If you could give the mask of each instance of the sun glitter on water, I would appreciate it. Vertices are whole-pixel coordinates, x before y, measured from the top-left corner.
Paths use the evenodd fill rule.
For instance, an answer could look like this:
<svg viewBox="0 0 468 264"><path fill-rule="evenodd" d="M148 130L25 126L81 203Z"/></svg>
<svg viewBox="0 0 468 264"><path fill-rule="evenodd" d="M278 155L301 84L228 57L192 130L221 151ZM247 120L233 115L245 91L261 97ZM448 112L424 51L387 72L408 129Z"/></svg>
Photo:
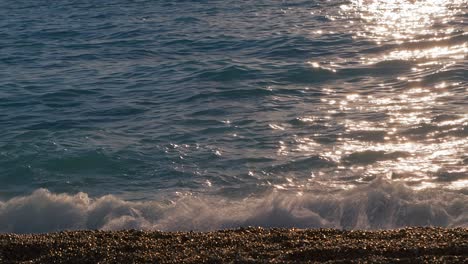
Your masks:
<svg viewBox="0 0 468 264"><path fill-rule="evenodd" d="M359 149L363 151L373 150L388 153L410 153L409 157L400 157L397 162L389 161L383 162L384 166L371 169L378 173L387 172L395 172L399 174L410 174L415 176L405 178L406 181L416 181L421 183L419 187L434 187L426 182L433 174L449 174L466 173L466 169L460 168L458 157L462 156L468 144L467 138L452 137L450 131L456 130L460 127L467 124L468 118L466 114L460 113L446 124L439 122L438 127L443 129L431 129L433 116L429 113L436 111L438 104L442 104L444 98L448 98L453 95L444 82L444 86L434 87L428 87L418 84L427 72L442 72L459 61L464 59L468 51L466 42L449 45L442 42L454 32L454 28L446 26L442 29L439 25L446 25L457 17L456 14L462 12L461 8L466 1L407 1L403 0L385 1L369 1L355 0L348 6L341 6L345 10L353 9L360 14L360 18L364 21L364 30L356 35L374 40L378 43L387 42L395 42L399 44L407 43L380 57L366 58L366 62L371 64L386 61L418 61L417 66L411 69L414 74L397 78L401 81L414 82L417 86L409 90L383 98L370 98L368 107L387 113L390 117L386 126L387 134L385 143L368 146L364 146L351 142L344 144L343 148L349 151ZM404 130L410 127L416 127L422 130L427 129L426 140L411 139L403 133L396 133L400 130ZM455 188L464 188L466 181L457 181L450 187ZM456 88L458 83L453 83L450 88ZM422 43L414 46L410 43ZM366 124L360 124L361 130ZM374 129L371 125L366 129Z"/></svg>
<svg viewBox="0 0 468 264"><path fill-rule="evenodd" d="M364 21L364 31L358 35L379 41L395 40L399 43L406 41L416 40L421 37L430 36L430 39L435 40L445 39L439 35L442 33L449 34L455 29L451 27L444 27L442 30L438 27L433 27L439 24L444 25L448 24L457 13L463 12L462 7L466 4L466 0L457 0L453 1L443 0L435 0L431 1L423 0L415 0L411 1L407 0L352 0L351 4L340 6L344 11L351 12L356 12L360 18Z"/></svg>
<svg viewBox="0 0 468 264"><path fill-rule="evenodd" d="M322 98L323 108L331 115L348 114L353 118L336 121L346 128L344 135L351 135L365 132L371 135L383 134L383 140L378 142L368 142L344 136L338 137L338 143L327 149L314 141L312 137L295 138L296 146L286 147L283 141L280 152L285 156L289 151L293 152L316 153L321 152L329 159L339 163L349 161L358 162L362 164L349 164L348 168L365 178L369 175L387 175L392 180L405 182L417 189L438 187L443 177L454 181L448 185L442 182L441 186L453 189L462 189L468 186L462 175L468 174L463 158L468 149L468 138L462 133L468 124L468 116L463 109L452 110L448 103L458 95L451 91L463 88L463 83L444 79L444 74L463 63L468 52L466 33L449 25L462 18L463 8L468 4L466 0L450 1L438 0L434 1L378 0L372 1L354 0L340 7L343 20L353 20L351 28L354 39L362 39L374 41L378 45L386 45L394 48L384 50L378 55L361 55L359 67L378 67L384 63L414 66L389 81L377 84L375 88L386 92L369 95L354 93L343 95L333 89L327 89L328 98ZM374 113L384 113L386 118L382 120L355 120L355 113L367 114ZM435 85L423 81L427 76L441 75L439 82ZM317 120L319 116L298 117L302 120ZM314 69L319 67L319 62L308 62ZM343 174L343 166L340 166L335 175ZM455 35L461 36L455 41L446 41ZM349 67L344 59L340 69ZM350 187L343 183L343 188ZM314 177L321 174L313 173Z"/></svg>

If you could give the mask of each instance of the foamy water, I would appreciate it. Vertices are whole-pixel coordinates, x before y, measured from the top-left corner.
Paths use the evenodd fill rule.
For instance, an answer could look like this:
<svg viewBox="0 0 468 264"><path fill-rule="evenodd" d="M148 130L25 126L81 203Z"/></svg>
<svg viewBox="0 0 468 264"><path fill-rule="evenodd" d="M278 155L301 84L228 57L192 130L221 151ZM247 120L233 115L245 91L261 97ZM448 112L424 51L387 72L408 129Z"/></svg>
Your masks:
<svg viewBox="0 0 468 264"><path fill-rule="evenodd" d="M376 229L426 225L451 227L468 226L467 196L468 192L468 21L466 0L408 1L404 0L298 1L111 1L104 3L97 1L67 1L54 4L22 1L0 3L0 38L0 232L43 232L70 229L111 229L210 230L251 225L270 227L331 227L349 229Z"/></svg>

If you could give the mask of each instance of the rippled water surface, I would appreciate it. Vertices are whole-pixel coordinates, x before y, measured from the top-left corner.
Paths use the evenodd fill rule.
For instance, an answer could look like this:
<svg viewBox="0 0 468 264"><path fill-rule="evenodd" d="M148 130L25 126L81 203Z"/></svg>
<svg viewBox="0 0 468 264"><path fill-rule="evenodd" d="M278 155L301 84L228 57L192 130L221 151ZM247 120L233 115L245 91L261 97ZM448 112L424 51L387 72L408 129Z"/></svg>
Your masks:
<svg viewBox="0 0 468 264"><path fill-rule="evenodd" d="M0 232L31 232L81 228L208 229L246 225L357 228L388 228L412 225L468 226L468 2L463 0L239 1L119 1L9 1L0 2L0 95ZM29 219L45 219L58 212L63 213L60 222L30 224Z"/></svg>

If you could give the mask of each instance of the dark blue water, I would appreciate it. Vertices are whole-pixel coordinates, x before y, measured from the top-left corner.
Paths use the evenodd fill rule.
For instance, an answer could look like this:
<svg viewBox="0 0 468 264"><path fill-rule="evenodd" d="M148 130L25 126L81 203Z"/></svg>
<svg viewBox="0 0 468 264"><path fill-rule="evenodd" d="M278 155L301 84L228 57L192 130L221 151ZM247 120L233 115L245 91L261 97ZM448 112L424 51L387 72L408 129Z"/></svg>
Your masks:
<svg viewBox="0 0 468 264"><path fill-rule="evenodd" d="M227 228L249 225L292 227L389 228L418 225L468 226L468 4L467 0L269 1L126 1L122 0L16 1L4 0L0 7L0 232L38 232L68 229L109 229L132 228L174 230Z"/></svg>

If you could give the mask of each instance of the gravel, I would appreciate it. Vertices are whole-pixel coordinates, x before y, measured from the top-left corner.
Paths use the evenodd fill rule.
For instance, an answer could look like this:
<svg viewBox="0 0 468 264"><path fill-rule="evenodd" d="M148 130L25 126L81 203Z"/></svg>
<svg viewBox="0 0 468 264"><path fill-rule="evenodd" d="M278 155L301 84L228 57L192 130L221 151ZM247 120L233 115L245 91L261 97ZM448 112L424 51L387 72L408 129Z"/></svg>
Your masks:
<svg viewBox="0 0 468 264"><path fill-rule="evenodd" d="M211 232L169 232L128 230L122 231L71 231L43 234L0 234L0 263L311 263L316 262L339 263L360 263L364 262L393 263L468 263L468 228L449 229L439 228L409 228L394 230L366 231L347 231L332 229L267 229L250 227L233 230L223 230Z"/></svg>

